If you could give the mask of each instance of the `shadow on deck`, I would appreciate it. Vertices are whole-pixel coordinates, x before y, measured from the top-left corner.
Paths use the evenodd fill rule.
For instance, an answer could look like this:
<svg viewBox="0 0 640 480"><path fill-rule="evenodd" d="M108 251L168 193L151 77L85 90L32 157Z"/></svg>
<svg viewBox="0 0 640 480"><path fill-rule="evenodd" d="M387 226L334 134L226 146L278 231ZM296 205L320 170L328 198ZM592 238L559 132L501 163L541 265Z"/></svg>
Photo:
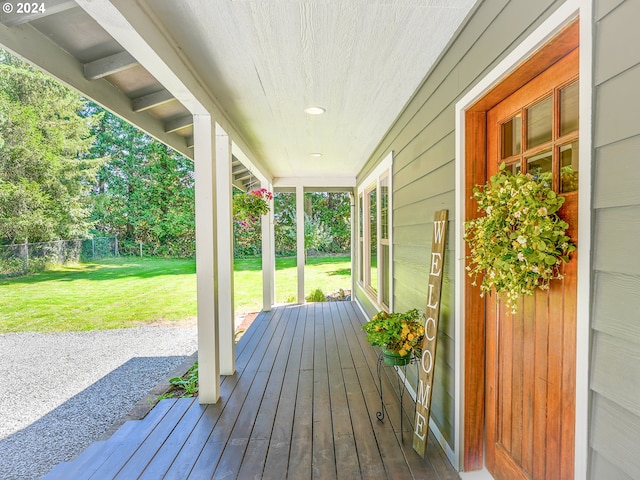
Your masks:
<svg viewBox="0 0 640 480"><path fill-rule="evenodd" d="M199 405L196 399L162 400L143 420L126 422L108 441L94 443L73 461L58 465L44 479L194 479L198 478L349 479L411 478L453 480L459 478L439 446L430 439L425 460L419 457L411 447L411 418L404 418L404 443L400 430L400 411L394 369L384 367L382 377L386 415L383 423L376 419L380 401L376 372L377 352L369 346L360 327L365 319L355 303L335 302L280 307L260 314L236 346L237 374L222 378L220 401L214 405Z"/></svg>

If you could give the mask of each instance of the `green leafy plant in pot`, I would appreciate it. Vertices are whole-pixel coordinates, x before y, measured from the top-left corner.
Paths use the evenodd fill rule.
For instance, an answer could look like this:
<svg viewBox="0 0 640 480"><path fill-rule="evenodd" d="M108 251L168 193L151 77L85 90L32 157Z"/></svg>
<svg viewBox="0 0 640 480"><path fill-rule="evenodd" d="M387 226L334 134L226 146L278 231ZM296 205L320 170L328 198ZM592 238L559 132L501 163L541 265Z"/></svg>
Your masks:
<svg viewBox="0 0 640 480"><path fill-rule="evenodd" d="M367 334L367 340L371 345L382 347L384 362L391 365L405 365L410 362L412 352L421 345L424 334L424 314L415 309L402 313L395 313L379 312L361 327Z"/></svg>

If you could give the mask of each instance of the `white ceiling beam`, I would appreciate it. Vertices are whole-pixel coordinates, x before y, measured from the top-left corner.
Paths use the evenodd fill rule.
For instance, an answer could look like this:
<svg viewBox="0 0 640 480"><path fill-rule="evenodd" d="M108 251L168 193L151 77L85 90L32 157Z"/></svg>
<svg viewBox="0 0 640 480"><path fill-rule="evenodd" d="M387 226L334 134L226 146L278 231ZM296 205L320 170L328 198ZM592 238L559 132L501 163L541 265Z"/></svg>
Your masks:
<svg viewBox="0 0 640 480"><path fill-rule="evenodd" d="M77 7L75 0L48 0L45 2L25 2L21 4L24 9L29 8L31 13L17 13L17 3L9 2L4 3L4 5L9 5L13 8L13 12L9 13L7 6L4 6L2 14L0 14L0 23L9 26L14 26L19 25L39 19Z"/></svg>
<svg viewBox="0 0 640 480"><path fill-rule="evenodd" d="M186 140L187 148L192 149L194 148L194 140L193 136L190 136L186 138Z"/></svg>
<svg viewBox="0 0 640 480"><path fill-rule="evenodd" d="M9 28L0 25L0 44L28 62L48 73L70 87L75 89L113 113L136 126L158 140L166 144L189 158L193 158L193 151L187 147L184 137L177 134L165 134L163 122L146 113L134 113L131 108L131 100L107 81L103 79L93 81L85 78L82 63L63 50L59 48L45 36L27 24Z"/></svg>
<svg viewBox="0 0 640 480"><path fill-rule="evenodd" d="M233 185L234 186L241 191L245 192L246 190L246 188L243 182L233 179L232 183Z"/></svg>
<svg viewBox="0 0 640 480"><path fill-rule="evenodd" d="M132 67L138 65L137 60L128 52L124 51L113 55L95 60L84 64L84 73L86 78L90 80L96 80Z"/></svg>
<svg viewBox="0 0 640 480"><path fill-rule="evenodd" d="M193 115L187 115L182 117L181 117L170 120L165 123L165 133L172 133L188 127L193 126Z"/></svg>
<svg viewBox="0 0 640 480"><path fill-rule="evenodd" d="M272 177L268 171L230 120L224 113L214 95L205 87L206 83L198 77L185 55L165 32L158 27L159 22L144 1L118 0L76 0L79 5L126 50L139 60L141 65L169 91L193 114L211 114L215 120L230 136L235 145L252 158L249 163L260 173L261 180Z"/></svg>
<svg viewBox="0 0 640 480"><path fill-rule="evenodd" d="M234 175L234 179L244 182L244 181L249 179L252 178L252 174L247 170L246 171L239 174Z"/></svg>
<svg viewBox="0 0 640 480"><path fill-rule="evenodd" d="M243 165L239 162L233 162L232 165L233 165L232 169L232 173L235 174L240 173L244 171L248 171L248 169Z"/></svg>
<svg viewBox="0 0 640 480"><path fill-rule="evenodd" d="M172 101L177 100L168 90L165 89L132 99L132 110L137 113L145 111L149 109L163 105Z"/></svg>
<svg viewBox="0 0 640 480"><path fill-rule="evenodd" d="M274 187L287 188L301 186L311 188L317 188L321 189L327 187L335 187L344 188L346 190L354 188L356 185L356 176L319 176L317 177L275 177L273 180Z"/></svg>

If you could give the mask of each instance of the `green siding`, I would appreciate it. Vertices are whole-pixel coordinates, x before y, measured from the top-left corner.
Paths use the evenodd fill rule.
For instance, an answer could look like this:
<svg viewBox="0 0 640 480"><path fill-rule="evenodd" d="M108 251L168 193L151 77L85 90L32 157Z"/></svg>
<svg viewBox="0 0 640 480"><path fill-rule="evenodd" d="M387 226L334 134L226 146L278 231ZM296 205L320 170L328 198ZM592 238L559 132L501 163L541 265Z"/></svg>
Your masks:
<svg viewBox="0 0 640 480"><path fill-rule="evenodd" d="M455 388L454 268L455 264L453 247L455 243L453 227L456 219L455 202L455 103L551 13L562 2L517 0L484 0L472 13L465 24L381 142L358 177L363 180L390 151L394 151L393 176L394 304L396 311L425 307L428 284L428 260L430 255L434 212L443 209L449 209L449 242L446 255L445 279L431 415L450 447L453 447L455 424L454 408Z"/></svg>
<svg viewBox="0 0 640 480"><path fill-rule="evenodd" d="M594 273L591 364L590 479L608 478L623 479L640 478L640 456L637 449L640 444L640 322L640 255L637 248L640 231L640 173L637 167L640 148L640 124L637 120L640 98L638 87L640 81L640 31L635 23L640 14L640 3L636 0L596 0L594 7L595 18L594 69L595 96L594 101L594 176L593 189Z"/></svg>
<svg viewBox="0 0 640 480"><path fill-rule="evenodd" d="M592 347L589 366L591 394L589 452L589 478L640 478L640 457L636 448L640 443L640 412L638 379L640 375L640 256L637 247L640 230L640 171L637 167L640 148L640 123L636 120L640 107L640 48L640 31L634 21L640 17L640 3L636 0L594 0L593 185L593 232ZM455 221L455 103L563 2L516 0L485 0L479 4L371 156L359 176L363 179L390 151L394 152L393 178L394 300L397 311L415 307L425 308L433 215L436 210L448 209L452 226ZM451 446L455 427L453 407L455 366L454 295L453 232L450 228L445 274L446 280L432 411L432 417Z"/></svg>

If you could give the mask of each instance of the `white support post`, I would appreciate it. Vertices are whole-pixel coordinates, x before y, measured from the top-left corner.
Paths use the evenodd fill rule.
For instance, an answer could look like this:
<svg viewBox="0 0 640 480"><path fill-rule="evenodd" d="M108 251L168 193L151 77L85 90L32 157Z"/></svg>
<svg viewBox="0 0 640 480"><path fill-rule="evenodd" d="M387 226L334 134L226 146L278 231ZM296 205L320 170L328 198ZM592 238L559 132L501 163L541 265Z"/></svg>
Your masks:
<svg viewBox="0 0 640 480"><path fill-rule="evenodd" d="M275 301L275 246L274 223L274 202L272 199L270 212L262 217L262 265L263 287L263 311L270 311ZM261 182L261 187L273 192L273 185L267 182Z"/></svg>
<svg viewBox="0 0 640 480"><path fill-rule="evenodd" d="M297 293L298 303L302 304L305 302L304 293L304 273L305 261L304 210L304 187L301 185L296 185L296 219L297 241Z"/></svg>
<svg viewBox="0 0 640 480"><path fill-rule="evenodd" d="M216 268L218 335L219 366L221 375L233 375L235 371L235 351L234 332L235 328L234 303L234 283L232 212L232 184L231 165L232 161L230 136L216 123L215 130L216 137L215 144L216 212Z"/></svg>
<svg viewBox="0 0 640 480"><path fill-rule="evenodd" d="M218 333L216 311L214 271L215 273L215 262L214 247L215 243L214 224L215 200L215 172L214 168L215 156L215 134L210 114L194 115L194 149L196 240L196 253L198 340L199 388L199 404L215 404L220 396L220 381L217 338Z"/></svg>
<svg viewBox="0 0 640 480"><path fill-rule="evenodd" d="M354 190L349 192L350 204L350 211L351 233L350 247L351 269L351 296L352 300L355 299L355 289L357 273L357 262L361 262L361 259L356 259L358 236L357 238L358 219L356 216L356 198Z"/></svg>

